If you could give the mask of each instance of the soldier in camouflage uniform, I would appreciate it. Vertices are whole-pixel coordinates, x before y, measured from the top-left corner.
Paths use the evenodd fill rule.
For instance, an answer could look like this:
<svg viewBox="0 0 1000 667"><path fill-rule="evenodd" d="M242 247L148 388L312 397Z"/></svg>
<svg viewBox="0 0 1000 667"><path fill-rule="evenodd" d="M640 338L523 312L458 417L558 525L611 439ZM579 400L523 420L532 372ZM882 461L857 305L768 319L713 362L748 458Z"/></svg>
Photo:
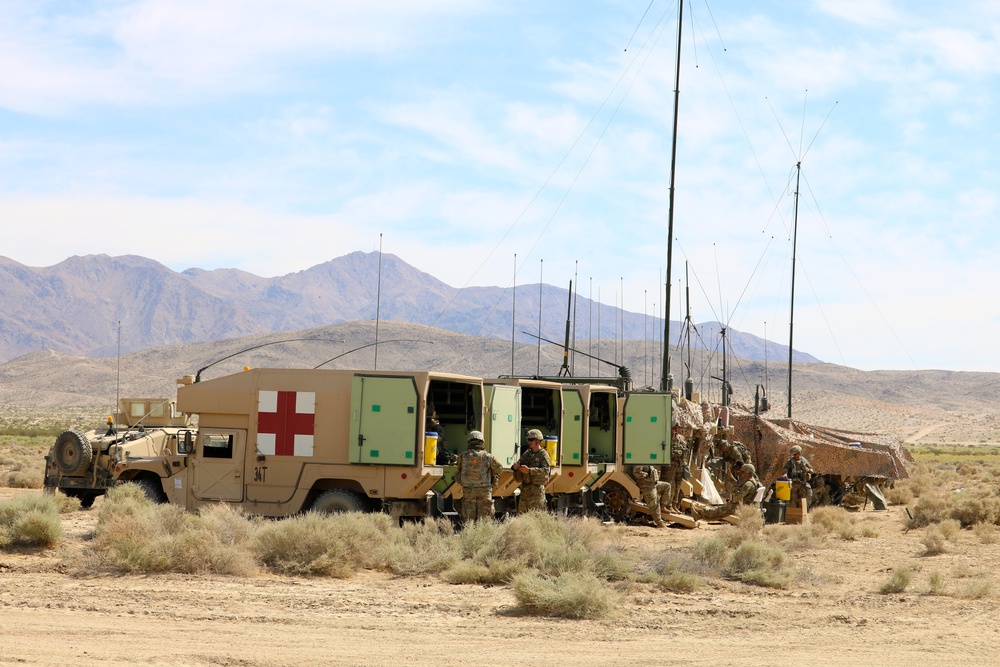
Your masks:
<svg viewBox="0 0 1000 667"><path fill-rule="evenodd" d="M548 483L551 464L547 450L541 447L543 435L539 429L532 429L527 432L526 437L529 449L523 453L518 461L513 464L514 478L521 483L521 491L518 506L518 514L522 514L533 510L546 511L546 501L544 487Z"/></svg>
<svg viewBox="0 0 1000 667"><path fill-rule="evenodd" d="M739 487L727 503L721 506L705 509L696 506L692 506L692 516L696 519L715 520L720 519L734 513L740 505L753 505L760 485L754 465L748 463L741 466L737 474Z"/></svg>
<svg viewBox="0 0 1000 667"><path fill-rule="evenodd" d="M789 449L790 457L783 467L783 475L791 480L791 502L797 506L803 497L808 501L812 498L812 491L809 480L813 471L809 462L802 454L802 448L798 445L794 445Z"/></svg>
<svg viewBox="0 0 1000 667"><path fill-rule="evenodd" d="M671 464L669 468L669 476L666 481L671 485L671 492L668 505L676 509L680 507L682 491L681 482L690 477L690 471L688 463L689 451L687 441L679 431L679 427L675 426L673 430L673 440L671 448Z"/></svg>
<svg viewBox="0 0 1000 667"><path fill-rule="evenodd" d="M658 528L665 525L662 519L663 505L669 502L671 495L671 483L659 481L658 467L650 465L636 465L631 467L631 474L641 492L643 499L649 510L654 523Z"/></svg>
<svg viewBox="0 0 1000 667"><path fill-rule="evenodd" d="M482 432L471 431L468 438L468 449L458 457L457 464L456 480L462 487L463 496L460 505L460 512L463 523L481 519L492 519L494 515L494 505L492 495L492 490L499 479L502 467L498 460L489 452L485 451Z"/></svg>

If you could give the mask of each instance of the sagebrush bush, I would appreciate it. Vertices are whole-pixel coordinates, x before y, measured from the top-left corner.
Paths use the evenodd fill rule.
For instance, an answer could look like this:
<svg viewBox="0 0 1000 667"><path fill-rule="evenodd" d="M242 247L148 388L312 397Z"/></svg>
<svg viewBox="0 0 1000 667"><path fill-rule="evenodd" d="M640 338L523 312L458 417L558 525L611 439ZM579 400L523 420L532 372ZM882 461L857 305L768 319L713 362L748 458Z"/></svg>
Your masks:
<svg viewBox="0 0 1000 667"><path fill-rule="evenodd" d="M112 569L130 572L162 572L211 573L250 576L259 569L249 548L252 526L241 513L225 505L208 507L198 514L190 514L178 506L152 504L136 484L124 484L110 490L101 508L91 548L99 564Z"/></svg>
<svg viewBox="0 0 1000 667"><path fill-rule="evenodd" d="M792 579L792 572L785 555L778 547L758 541L748 541L740 545L734 552L723 572L725 576L745 583L772 588L787 588Z"/></svg>
<svg viewBox="0 0 1000 667"><path fill-rule="evenodd" d="M522 573L514 578L512 584L515 597L520 607L529 614L558 617L595 619L607 617L622 603L622 596L601 579L589 572L570 571L552 576L546 576L536 573Z"/></svg>
<svg viewBox="0 0 1000 667"><path fill-rule="evenodd" d="M928 576L928 588L927 595L938 596L944 594L945 586L945 579L943 575L937 571L933 571Z"/></svg>
<svg viewBox="0 0 1000 667"><path fill-rule="evenodd" d="M912 581L913 573L911 569L907 567L899 567L894 569L890 576L879 588L879 592L883 594L895 594L904 592Z"/></svg>
<svg viewBox="0 0 1000 667"><path fill-rule="evenodd" d="M924 555L931 556L940 554L946 552L946 537L940 528L936 525L928 528L920 539L925 548Z"/></svg>
<svg viewBox="0 0 1000 667"><path fill-rule="evenodd" d="M62 527L58 517L59 509L59 502L54 496L45 494L25 494L4 502L0 503L0 548L19 546L48 548L58 543L62 536Z"/></svg>

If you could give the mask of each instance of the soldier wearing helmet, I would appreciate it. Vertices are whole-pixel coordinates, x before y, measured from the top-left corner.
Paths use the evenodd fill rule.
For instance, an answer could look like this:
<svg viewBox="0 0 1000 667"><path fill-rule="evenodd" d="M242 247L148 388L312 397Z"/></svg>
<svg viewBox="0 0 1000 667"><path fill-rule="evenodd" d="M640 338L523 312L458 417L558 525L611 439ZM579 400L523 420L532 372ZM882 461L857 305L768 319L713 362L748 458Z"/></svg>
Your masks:
<svg viewBox="0 0 1000 667"><path fill-rule="evenodd" d="M546 501L544 487L548 482L551 463L547 450L542 447L543 435L539 429L530 429L526 434L528 449L523 452L519 460L513 464L512 469L515 474L515 479L521 482L521 490L518 505L518 514L522 514L533 510L546 511Z"/></svg>
<svg viewBox="0 0 1000 667"><path fill-rule="evenodd" d="M791 480L791 502L797 505L803 497L809 501L812 496L812 489L809 481L813 470L808 460L802 454L802 447L794 444L789 450L790 457L783 467L783 475Z"/></svg>
<svg viewBox="0 0 1000 667"><path fill-rule="evenodd" d="M498 460L491 453L486 451L483 434L479 431L471 431L468 436L468 449L459 456L457 462L456 480L462 488L463 496L460 503L460 513L464 523L481 519L492 519L494 515L494 507L492 491L498 482L502 467Z"/></svg>
<svg viewBox="0 0 1000 667"><path fill-rule="evenodd" d="M697 519L716 520L733 514L740 505L754 505L760 484L755 468L752 464L747 463L741 466L737 473L738 487L728 502L723 505L707 509L703 509L692 506L692 516Z"/></svg>

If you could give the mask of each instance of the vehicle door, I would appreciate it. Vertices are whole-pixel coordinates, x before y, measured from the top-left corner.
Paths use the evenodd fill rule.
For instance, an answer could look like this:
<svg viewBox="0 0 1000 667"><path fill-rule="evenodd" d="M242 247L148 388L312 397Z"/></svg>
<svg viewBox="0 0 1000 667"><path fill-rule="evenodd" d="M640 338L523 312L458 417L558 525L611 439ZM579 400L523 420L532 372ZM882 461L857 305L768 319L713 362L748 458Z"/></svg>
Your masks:
<svg viewBox="0 0 1000 667"><path fill-rule="evenodd" d="M243 471L246 447L246 431L238 429L223 429L207 428L199 431L196 449L193 462L191 491L195 498L202 500L229 501L242 501L244 493Z"/></svg>
<svg viewBox="0 0 1000 667"><path fill-rule="evenodd" d="M649 464L660 465L670 465L671 395L667 393L631 393L626 396L623 413L623 463L627 465Z"/></svg>

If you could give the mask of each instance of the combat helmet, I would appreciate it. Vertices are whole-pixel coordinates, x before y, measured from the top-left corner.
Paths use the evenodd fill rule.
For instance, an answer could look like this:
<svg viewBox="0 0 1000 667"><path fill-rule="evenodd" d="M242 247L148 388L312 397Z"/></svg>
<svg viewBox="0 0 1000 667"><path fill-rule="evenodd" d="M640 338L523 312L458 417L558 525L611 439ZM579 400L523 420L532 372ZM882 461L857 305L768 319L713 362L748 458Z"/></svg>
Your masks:
<svg viewBox="0 0 1000 667"><path fill-rule="evenodd" d="M470 447L482 447L484 442L484 437L481 431L474 430L469 433L468 438L468 443Z"/></svg>
<svg viewBox="0 0 1000 667"><path fill-rule="evenodd" d="M801 446L797 445L793 445L789 450L789 453L793 455L796 454L801 454L802 450Z"/></svg>
<svg viewBox="0 0 1000 667"><path fill-rule="evenodd" d="M745 473L751 476L756 475L756 470L754 464L746 463L739 469L741 473Z"/></svg>

